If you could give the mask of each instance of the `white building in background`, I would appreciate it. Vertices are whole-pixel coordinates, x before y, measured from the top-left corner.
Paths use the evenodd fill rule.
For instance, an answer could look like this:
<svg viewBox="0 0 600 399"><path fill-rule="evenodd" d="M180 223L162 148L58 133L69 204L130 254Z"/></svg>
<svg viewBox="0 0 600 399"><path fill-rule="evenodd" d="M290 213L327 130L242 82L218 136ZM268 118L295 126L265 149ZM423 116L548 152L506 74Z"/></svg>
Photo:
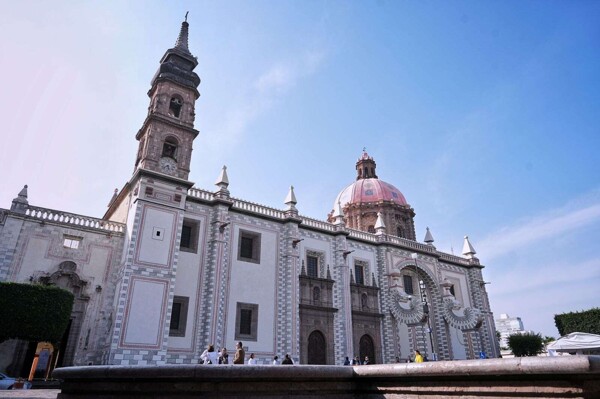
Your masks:
<svg viewBox="0 0 600 399"><path fill-rule="evenodd" d="M519 334L534 333L531 331L525 331L523 323L520 317L511 317L507 314L501 314L499 318L495 320L495 325L496 329L500 334L500 346L504 348L508 347L508 339L510 335Z"/></svg>
<svg viewBox="0 0 600 399"><path fill-rule="evenodd" d="M261 364L269 364L274 355L290 354L298 364L340 364L345 357L369 356L372 363L388 363L409 357L415 348L441 360L500 356L480 261L466 236L462 257L438 251L428 228L423 243L416 242L413 219L416 213L396 187L377 178L375 161L365 151L356 163L357 179L350 185L339 182L341 190L326 221L300 216L293 187L288 191L284 209L275 209L232 197L225 167L220 173L213 191L198 189L189 180L193 145L203 145L193 124L200 80L194 70L198 62L188 49L188 22L184 22L175 47L166 52L150 85L148 115L134 138L140 142L133 174L120 191L116 191L103 218L96 218L30 205L26 185L8 209L0 209L0 281L52 284L71 290L76 296L71 323L59 350L56 365L116 364L125 365L160 364L196 364L207 344L233 349L235 341L242 341ZM6 344L20 362L26 370L33 344L13 342Z"/></svg>

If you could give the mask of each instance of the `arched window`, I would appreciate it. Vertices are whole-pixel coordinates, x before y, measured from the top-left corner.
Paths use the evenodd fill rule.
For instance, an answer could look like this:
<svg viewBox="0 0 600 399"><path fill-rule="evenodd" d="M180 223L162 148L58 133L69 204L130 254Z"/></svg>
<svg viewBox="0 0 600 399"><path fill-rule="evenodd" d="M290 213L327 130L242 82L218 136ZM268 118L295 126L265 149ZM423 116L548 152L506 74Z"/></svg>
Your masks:
<svg viewBox="0 0 600 399"><path fill-rule="evenodd" d="M170 101L169 108L169 114L175 118L179 118L180 117L181 109L183 104L183 100L179 97L172 97Z"/></svg>
<svg viewBox="0 0 600 399"><path fill-rule="evenodd" d="M162 156L165 157L169 157L175 159L176 159L177 153L178 144L176 140L172 137L168 137L163 144L162 152Z"/></svg>

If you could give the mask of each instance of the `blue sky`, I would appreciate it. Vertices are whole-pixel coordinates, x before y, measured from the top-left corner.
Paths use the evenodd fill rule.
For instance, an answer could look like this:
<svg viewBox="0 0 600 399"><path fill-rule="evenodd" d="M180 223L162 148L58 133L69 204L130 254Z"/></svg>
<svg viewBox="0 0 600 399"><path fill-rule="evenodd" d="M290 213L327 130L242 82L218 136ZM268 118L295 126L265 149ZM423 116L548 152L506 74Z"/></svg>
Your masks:
<svg viewBox="0 0 600 399"><path fill-rule="evenodd" d="M200 188L211 190L222 165L228 165L231 192L234 197L281 208L290 183L295 186L300 213L324 220L337 194L355 179L354 165L363 147L376 159L379 177L399 187L416 212L417 237L422 240L429 225L439 250L461 252L463 235L468 234L482 262L493 311L522 317L526 329L558 337L552 315L600 306L600 156L600 1L451 1L353 1L35 2L23 1L4 4L0 19L1 96L0 207L7 207L24 184L29 184L29 201L34 205L101 217L115 188L121 188L132 174L137 145L134 137L147 112L149 83L165 50L174 45L184 13L189 10L190 49L198 58L201 96L196 105L196 126L201 132L195 142L190 179Z"/></svg>

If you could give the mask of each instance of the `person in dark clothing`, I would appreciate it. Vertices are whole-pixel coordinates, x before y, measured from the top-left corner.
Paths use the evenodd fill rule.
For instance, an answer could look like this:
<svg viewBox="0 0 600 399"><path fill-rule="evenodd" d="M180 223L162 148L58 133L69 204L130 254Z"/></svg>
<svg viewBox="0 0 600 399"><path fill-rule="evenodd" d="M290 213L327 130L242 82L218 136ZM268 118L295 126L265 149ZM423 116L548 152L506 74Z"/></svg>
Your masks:
<svg viewBox="0 0 600 399"><path fill-rule="evenodd" d="M292 360L289 355L290 354L286 354L281 364L284 365L292 365L294 364Z"/></svg>

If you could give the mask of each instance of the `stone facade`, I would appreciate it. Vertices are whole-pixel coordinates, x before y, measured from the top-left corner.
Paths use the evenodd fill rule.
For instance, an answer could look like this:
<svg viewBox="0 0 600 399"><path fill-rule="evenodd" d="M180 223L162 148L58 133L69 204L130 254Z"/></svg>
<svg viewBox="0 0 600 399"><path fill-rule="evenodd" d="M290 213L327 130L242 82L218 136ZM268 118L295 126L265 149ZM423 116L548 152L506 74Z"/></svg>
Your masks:
<svg viewBox="0 0 600 399"><path fill-rule="evenodd" d="M341 364L345 357L368 356L373 363L389 363L408 358L415 349L438 359L464 359L498 355L495 330L479 261L470 250L464 258L437 251L429 239L427 245L414 240L413 210L390 184L392 196L372 208L379 220L365 219L354 224L351 205L327 222L299 216L292 188L281 210L230 197L227 170L221 172L214 191L196 189L188 179L193 142L198 133L193 126L199 79L193 71L198 63L187 48L187 22L183 23L177 46L167 51L151 84L149 113L136 137L140 143L133 176L113 198L102 220L29 205L26 188L13 202L11 209L0 210L0 281L31 282L60 285L76 293L77 300L65 346L70 352L61 365L111 364L126 365L196 364L207 344L233 349L238 340L263 364L269 364L274 356L291 355L295 362L314 364ZM376 180L374 160L363 153L360 176Z"/></svg>

